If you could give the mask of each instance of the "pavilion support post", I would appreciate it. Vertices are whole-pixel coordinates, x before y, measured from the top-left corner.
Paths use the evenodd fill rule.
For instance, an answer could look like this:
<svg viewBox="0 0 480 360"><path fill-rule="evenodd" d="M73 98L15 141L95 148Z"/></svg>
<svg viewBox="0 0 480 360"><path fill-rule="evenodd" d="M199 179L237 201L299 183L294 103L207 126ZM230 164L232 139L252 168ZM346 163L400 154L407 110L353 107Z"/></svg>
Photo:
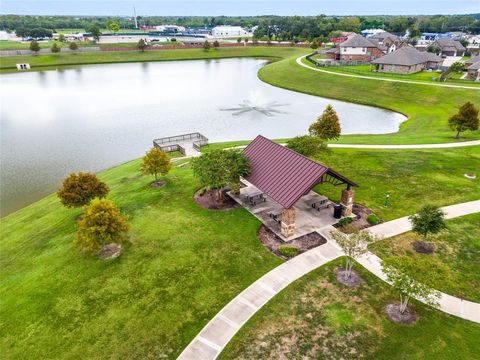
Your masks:
<svg viewBox="0 0 480 360"><path fill-rule="evenodd" d="M342 212L342 216L351 216L352 214L353 209L354 191L348 187L342 191L341 202L343 208Z"/></svg>
<svg viewBox="0 0 480 360"><path fill-rule="evenodd" d="M296 208L293 207L289 208L284 208L282 212L281 228L281 232L283 236L287 237L287 238L294 235L295 229L295 222L296 216L295 209Z"/></svg>

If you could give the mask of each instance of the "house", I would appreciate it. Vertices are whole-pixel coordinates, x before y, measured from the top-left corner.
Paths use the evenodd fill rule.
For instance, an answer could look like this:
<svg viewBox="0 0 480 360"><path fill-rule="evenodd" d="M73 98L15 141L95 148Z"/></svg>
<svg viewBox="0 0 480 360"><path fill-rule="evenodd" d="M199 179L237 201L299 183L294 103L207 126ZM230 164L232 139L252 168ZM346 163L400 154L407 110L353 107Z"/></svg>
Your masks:
<svg viewBox="0 0 480 360"><path fill-rule="evenodd" d="M439 38L434 41L430 46L437 47L440 49L439 55L440 54L444 56L464 56L466 49L459 41L451 39L452 38Z"/></svg>
<svg viewBox="0 0 480 360"><path fill-rule="evenodd" d="M211 31L211 35L214 37L235 37L249 36L253 35L242 28L243 27L237 26L216 26L218 27L214 27Z"/></svg>
<svg viewBox="0 0 480 360"><path fill-rule="evenodd" d="M407 74L412 74L427 69L438 69L444 60L440 57L434 54L426 52L421 52L410 46L405 46L384 56L372 61L371 64L375 66L375 71L388 73Z"/></svg>
<svg viewBox="0 0 480 360"><path fill-rule="evenodd" d="M325 51L325 55L326 59L333 60L340 60L340 48L338 47L334 47L330 49Z"/></svg>
<svg viewBox="0 0 480 360"><path fill-rule="evenodd" d="M382 29L364 29L366 30L362 30L361 32L364 37L368 38L375 35L379 33L386 32Z"/></svg>
<svg viewBox="0 0 480 360"><path fill-rule="evenodd" d="M470 65L467 69L467 77L472 80L479 81L480 81L480 60Z"/></svg>
<svg viewBox="0 0 480 360"><path fill-rule="evenodd" d="M394 51L406 44L401 38L388 32L383 31L375 34L369 37L368 40L377 42L379 46L385 53L389 53Z"/></svg>
<svg viewBox="0 0 480 360"><path fill-rule="evenodd" d="M383 56L384 52L379 48L378 42L370 40L358 34L354 34L345 41L339 45L340 61L363 61L367 62Z"/></svg>
<svg viewBox="0 0 480 360"><path fill-rule="evenodd" d="M464 63L466 68L468 69L470 66L478 62L480 62L480 55L478 56L476 56L471 58Z"/></svg>

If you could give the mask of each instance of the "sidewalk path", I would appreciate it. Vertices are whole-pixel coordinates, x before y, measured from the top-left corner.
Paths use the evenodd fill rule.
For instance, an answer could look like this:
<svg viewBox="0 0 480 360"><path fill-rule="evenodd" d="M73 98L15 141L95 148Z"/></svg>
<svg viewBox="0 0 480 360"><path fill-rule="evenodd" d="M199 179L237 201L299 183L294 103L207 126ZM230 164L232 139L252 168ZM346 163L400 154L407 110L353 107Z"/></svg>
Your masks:
<svg viewBox="0 0 480 360"><path fill-rule="evenodd" d="M424 82L404 80L386 78L361 75L348 74L337 72L325 70L313 67L303 63L302 59L309 55L305 55L296 59L297 64L305 68L315 71L334 75L348 77L358 78L372 80L392 82L412 84L417 84L431 86L441 87L458 88L474 90L480 90L480 85L479 87L471 86L453 85L449 84L443 84Z"/></svg>
<svg viewBox="0 0 480 360"><path fill-rule="evenodd" d="M304 253L280 265L263 276L239 294L218 313L207 324L182 352L178 358L180 360L208 360L215 359L237 332L261 307L282 290L294 281L317 268L343 255L342 251L335 242L331 240L329 234L333 227L329 226L318 231L321 235L328 239L327 243ZM442 293L439 303L439 310L466 319L480 323L480 304L467 301ZM372 233L386 238L409 231L411 227L407 216L369 228ZM453 205L442 208L446 213L448 219L473 213L480 212L480 200ZM375 275L385 282L386 278L381 269L381 259L369 252L362 257L358 262Z"/></svg>

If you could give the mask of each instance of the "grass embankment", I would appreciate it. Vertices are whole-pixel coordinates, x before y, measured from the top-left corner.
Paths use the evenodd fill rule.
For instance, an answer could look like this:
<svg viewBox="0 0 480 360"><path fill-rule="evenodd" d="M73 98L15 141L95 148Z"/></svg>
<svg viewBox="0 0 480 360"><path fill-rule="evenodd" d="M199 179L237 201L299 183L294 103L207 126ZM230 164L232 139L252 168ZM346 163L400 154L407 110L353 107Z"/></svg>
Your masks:
<svg viewBox="0 0 480 360"><path fill-rule="evenodd" d="M198 185L187 166L173 170L165 187L160 189L148 187L152 179L139 174L139 160L103 172L100 177L112 188L109 196L130 219L132 225L131 242L119 259L109 262L82 255L72 244L76 229L75 224L82 210L69 210L62 207L55 194L1 219L1 273L0 296L2 300L0 333L2 357L30 359L63 358L175 358L187 344L215 314L235 295L281 261L265 250L255 237L260 223L243 209L216 212L202 209L193 202L192 196Z"/></svg>
<svg viewBox="0 0 480 360"><path fill-rule="evenodd" d="M103 48L116 47L136 47L137 43L133 42L125 43L98 43L92 42L76 41L77 45L80 47L99 47ZM0 50L29 50L30 46L30 42L6 41L0 41ZM69 44L68 42L62 42L50 40L51 41L38 41L40 48L50 49L55 42L58 46L62 48L68 48ZM152 45L156 44L161 45L179 45L179 42L154 42L150 44Z"/></svg>
<svg viewBox="0 0 480 360"><path fill-rule="evenodd" d="M206 51L202 49L153 50L144 52L136 51L94 52L65 53L38 55L4 57L0 58L0 72L6 72L15 70L16 65L19 61L30 64L33 70L38 70L61 66L70 65L128 62L161 61L171 60L187 60L210 59L244 57L276 58L278 59L283 58L296 57L308 52L308 50L303 48L256 46L250 46L246 47L228 47Z"/></svg>
<svg viewBox="0 0 480 360"><path fill-rule="evenodd" d="M417 323L410 325L399 325L390 321L385 314L383 309L386 304L397 299L398 295L391 292L389 286L375 277L359 265L354 266L365 281L356 288L350 289L338 283L332 270L343 263L340 259L316 270L292 284L273 299L252 318L237 334L221 355L220 359L276 359L280 358L297 359L312 358L331 359L436 359L478 359L478 340L480 336L480 325L450 316L416 302L412 303L419 317Z"/></svg>
<svg viewBox="0 0 480 360"><path fill-rule="evenodd" d="M435 246L434 254L420 254L414 251L412 247L413 242L421 239L415 234L410 232L388 239L380 241L370 246L370 250L383 258L388 257L397 257L406 256L411 258L425 269L432 272L436 272L439 276L435 277L429 276L424 276L424 271L415 271L411 276L432 287L452 295L480 303L480 214L474 214L447 221L448 229L429 239Z"/></svg>
<svg viewBox="0 0 480 360"><path fill-rule="evenodd" d="M448 118L457 112L459 106L468 101L480 104L480 91L475 88L471 89L452 88L417 84L410 84L354 78L323 73L300 67L293 58L276 62L263 67L259 72L260 79L275 86L319 96L361 104L375 106L396 111L407 115L409 119L400 126L400 131L392 134L370 135L343 135L338 142L362 144L403 144L455 142L454 133L448 127ZM480 130L472 132L464 132L462 140L469 140L480 139Z"/></svg>

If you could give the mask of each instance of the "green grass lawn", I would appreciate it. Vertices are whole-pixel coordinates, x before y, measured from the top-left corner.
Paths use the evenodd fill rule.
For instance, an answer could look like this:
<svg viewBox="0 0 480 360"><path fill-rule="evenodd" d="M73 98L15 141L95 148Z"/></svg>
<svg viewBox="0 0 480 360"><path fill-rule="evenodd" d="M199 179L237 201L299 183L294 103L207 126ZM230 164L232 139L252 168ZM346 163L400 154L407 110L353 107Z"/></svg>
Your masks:
<svg viewBox="0 0 480 360"><path fill-rule="evenodd" d="M155 51L126 51L104 52L61 53L55 54L36 55L4 57L0 58L0 72L9 72L15 69L17 63L20 61L28 63L32 66L33 70L46 69L59 66L100 63L136 62L149 61L182 60L209 59L220 58L245 57L256 57L277 59L288 57L296 57L308 52L308 49L298 48L291 48L259 46L251 46L247 47L238 47L214 49L207 51L200 49L182 49Z"/></svg>
<svg viewBox="0 0 480 360"><path fill-rule="evenodd" d="M448 127L448 118L456 112L458 107L467 101L480 104L480 91L475 89L467 89L451 88L414 84L408 84L346 77L314 71L298 66L294 59L286 59L264 66L259 72L260 79L273 85L292 90L329 98L384 108L396 111L407 115L409 119L400 126L400 131L392 134L372 135L346 135L341 137L339 141L345 143L398 144L437 143L458 141ZM480 139L480 130L472 132L464 132L462 140Z"/></svg>
<svg viewBox="0 0 480 360"><path fill-rule="evenodd" d="M418 321L412 325L399 325L391 322L385 314L383 309L386 304L397 299L397 294L392 293L388 286L357 264L355 268L365 281L356 288L350 289L338 283L333 272L334 268L344 262L339 259L308 274L288 287L263 307L236 335L220 356L220 359L381 359L389 360L400 359L429 359L433 360L468 359L478 359L478 340L480 336L480 325L453 317L416 302L411 303L419 316Z"/></svg>
<svg viewBox="0 0 480 360"><path fill-rule="evenodd" d="M112 188L109 196L129 218L132 225L131 240L120 258L108 263L80 253L74 246L75 224L81 211L64 209L53 195L1 219L1 244L0 253L1 269L0 296L2 300L0 311L0 351L4 359L89 358L175 358L188 343L215 314L234 296L281 261L265 250L255 236L260 223L243 209L216 212L202 209L192 201L193 192L198 186L187 166L173 170L164 189L155 189L148 186L153 179L139 175L139 160L102 172L101 177Z"/></svg>
<svg viewBox="0 0 480 360"><path fill-rule="evenodd" d="M420 239L415 233L410 232L372 244L369 249L382 258L389 257L400 257L405 256L410 257L416 262L442 275L435 278L424 276L424 271L416 271L410 275L418 280L446 293L480 303L480 213L447 221L448 229L444 230L440 234L429 239L435 246L435 252L429 255L416 253L412 248L412 242Z"/></svg>

